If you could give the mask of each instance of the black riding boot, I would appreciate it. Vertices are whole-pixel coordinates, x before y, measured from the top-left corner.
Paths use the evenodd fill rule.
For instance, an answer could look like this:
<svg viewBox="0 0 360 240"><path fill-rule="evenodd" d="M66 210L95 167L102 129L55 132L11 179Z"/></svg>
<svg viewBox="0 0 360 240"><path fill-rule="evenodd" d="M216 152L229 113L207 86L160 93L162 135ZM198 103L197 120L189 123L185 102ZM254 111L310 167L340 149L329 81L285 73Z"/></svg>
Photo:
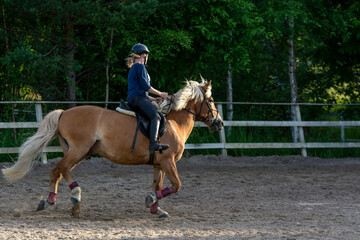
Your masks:
<svg viewBox="0 0 360 240"><path fill-rule="evenodd" d="M154 153L156 151L161 150L165 150L169 148L169 145L160 145L157 143L159 127L160 127L160 121L157 119L155 119L151 121L150 126L150 145L149 149L150 153Z"/></svg>

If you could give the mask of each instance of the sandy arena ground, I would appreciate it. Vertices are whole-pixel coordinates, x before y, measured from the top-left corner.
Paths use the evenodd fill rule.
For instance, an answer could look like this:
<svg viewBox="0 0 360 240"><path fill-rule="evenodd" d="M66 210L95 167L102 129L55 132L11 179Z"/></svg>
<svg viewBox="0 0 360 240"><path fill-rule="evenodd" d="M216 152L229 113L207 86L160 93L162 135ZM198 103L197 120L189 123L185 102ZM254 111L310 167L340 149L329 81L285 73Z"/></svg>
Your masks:
<svg viewBox="0 0 360 240"><path fill-rule="evenodd" d="M171 218L161 219L149 213L149 209L144 206L145 196L150 193L153 171L151 166L125 166L115 165L104 159L93 158L82 163L73 172L74 178L79 182L83 192L80 218L73 218L70 214L72 205L70 201L70 191L64 180L60 182L57 205L42 211L36 211L39 201L48 195L49 169L55 165L57 159L51 160L45 165L39 163L21 182L7 183L1 176L0 181L0 239L348 239L360 239L360 158L334 159L304 158L299 156L245 157L196 156L188 159L183 159L177 164L182 186L181 191L160 201L161 207L170 214ZM163 187L170 186L167 179Z"/></svg>

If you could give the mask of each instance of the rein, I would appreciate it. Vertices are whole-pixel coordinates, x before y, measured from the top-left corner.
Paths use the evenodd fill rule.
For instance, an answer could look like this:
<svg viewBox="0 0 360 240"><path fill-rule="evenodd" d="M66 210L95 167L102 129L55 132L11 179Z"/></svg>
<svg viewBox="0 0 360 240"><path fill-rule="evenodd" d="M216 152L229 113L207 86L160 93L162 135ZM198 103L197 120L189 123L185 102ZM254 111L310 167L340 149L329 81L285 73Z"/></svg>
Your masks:
<svg viewBox="0 0 360 240"><path fill-rule="evenodd" d="M171 104L174 103L174 98L175 98L174 94L171 94L170 96L170 100L168 104L167 104L163 107L161 108L164 109L167 107L168 107L168 111L166 112L162 110L161 111L162 114L166 115L170 112L171 108Z"/></svg>

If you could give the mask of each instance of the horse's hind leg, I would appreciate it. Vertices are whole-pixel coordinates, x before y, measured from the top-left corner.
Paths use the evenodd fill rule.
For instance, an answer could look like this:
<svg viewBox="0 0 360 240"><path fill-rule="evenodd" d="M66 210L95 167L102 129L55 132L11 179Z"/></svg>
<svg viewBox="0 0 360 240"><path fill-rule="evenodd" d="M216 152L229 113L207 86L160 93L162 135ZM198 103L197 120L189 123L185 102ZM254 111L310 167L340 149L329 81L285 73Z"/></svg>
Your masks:
<svg viewBox="0 0 360 240"><path fill-rule="evenodd" d="M73 216L78 217L79 217L80 210L81 194L81 189L79 185L73 178L70 174L70 171L78 164L84 159L86 159L89 155L88 153L84 154L80 152L73 152L69 151L64 158L59 161L56 165L56 168L64 178L69 186L70 188L72 197L71 198L71 202L73 203L72 214Z"/></svg>
<svg viewBox="0 0 360 240"><path fill-rule="evenodd" d="M37 210L42 210L49 206L55 205L57 197L58 184L62 177L62 176L56 167L55 167L51 169L50 174L50 179L49 194L47 199L45 200L41 200L38 206Z"/></svg>
<svg viewBox="0 0 360 240"><path fill-rule="evenodd" d="M56 201L57 195L58 184L62 177L67 181L71 190L71 196L72 194L71 200L73 204L72 213L73 216L78 217L80 212L81 193L81 189L76 181L75 182L70 173L71 170L84 159L90 156L89 152L82 154L81 151L74 152L66 151L65 156L57 163L55 168L50 171L50 186L49 188L50 192L47 201L43 200L39 203L38 210L41 210L45 208L50 205L54 205ZM75 148L78 150L81 148Z"/></svg>
<svg viewBox="0 0 360 240"><path fill-rule="evenodd" d="M50 170L50 177L49 194L47 199L45 200L41 200L38 206L37 210L42 210L49 206L51 206L55 204L57 199L57 194L59 181L61 180L62 176L58 169L55 167ZM60 134L58 137L62 148L65 155L66 155L69 150L69 147L67 142Z"/></svg>

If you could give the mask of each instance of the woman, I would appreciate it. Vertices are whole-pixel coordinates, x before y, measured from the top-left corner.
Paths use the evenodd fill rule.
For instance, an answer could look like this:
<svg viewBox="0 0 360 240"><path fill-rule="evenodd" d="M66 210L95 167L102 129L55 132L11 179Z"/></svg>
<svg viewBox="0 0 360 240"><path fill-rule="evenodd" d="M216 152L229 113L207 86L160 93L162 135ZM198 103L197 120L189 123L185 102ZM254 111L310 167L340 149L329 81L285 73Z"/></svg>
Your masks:
<svg viewBox="0 0 360 240"><path fill-rule="evenodd" d="M127 65L130 69L128 76L128 94L127 99L128 103L132 110L144 117L150 120L150 145L149 150L151 154L158 150L165 150L169 148L169 145L160 145L157 143L158 137L158 133L161 119L159 114L155 106L150 102L153 101L159 102L168 97L168 93L159 91L150 86L150 77L145 66L147 63L148 55L150 52L144 44L138 43L132 47L131 52L132 52L131 57L127 58L126 61ZM156 95L161 97L156 98L150 97L148 93Z"/></svg>

